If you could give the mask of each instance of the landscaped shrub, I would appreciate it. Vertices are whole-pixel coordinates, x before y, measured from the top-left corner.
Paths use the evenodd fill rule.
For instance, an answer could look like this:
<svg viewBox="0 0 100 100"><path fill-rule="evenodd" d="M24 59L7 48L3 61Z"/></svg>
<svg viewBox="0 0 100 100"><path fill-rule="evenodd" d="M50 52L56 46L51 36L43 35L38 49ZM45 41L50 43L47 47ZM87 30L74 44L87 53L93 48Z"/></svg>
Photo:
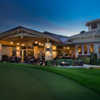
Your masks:
<svg viewBox="0 0 100 100"><path fill-rule="evenodd" d="M74 60L73 65L74 66L83 66L83 64L84 64L82 60Z"/></svg>
<svg viewBox="0 0 100 100"><path fill-rule="evenodd" d="M97 54L96 53L92 53L90 57L90 64L95 65L97 64Z"/></svg>
<svg viewBox="0 0 100 100"><path fill-rule="evenodd" d="M51 60L49 61L47 61L47 65L50 66L54 65L53 64L53 61Z"/></svg>
<svg viewBox="0 0 100 100"><path fill-rule="evenodd" d="M3 55L2 57L2 61L8 61L9 59L7 55Z"/></svg>
<svg viewBox="0 0 100 100"><path fill-rule="evenodd" d="M84 62L82 63L89 64L90 64L90 57L88 56L85 56L78 58Z"/></svg>
<svg viewBox="0 0 100 100"><path fill-rule="evenodd" d="M100 65L100 59L97 59L97 65Z"/></svg>
<svg viewBox="0 0 100 100"><path fill-rule="evenodd" d="M83 62L86 64L90 64L90 57L84 57Z"/></svg>

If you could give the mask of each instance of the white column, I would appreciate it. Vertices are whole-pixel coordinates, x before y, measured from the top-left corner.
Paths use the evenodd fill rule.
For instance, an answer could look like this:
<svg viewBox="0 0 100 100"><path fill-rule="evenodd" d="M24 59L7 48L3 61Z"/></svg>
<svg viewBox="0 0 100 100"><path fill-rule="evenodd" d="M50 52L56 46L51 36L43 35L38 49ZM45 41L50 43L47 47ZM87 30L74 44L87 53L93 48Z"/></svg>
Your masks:
<svg viewBox="0 0 100 100"><path fill-rule="evenodd" d="M20 57L20 47L18 46L16 46L16 57Z"/></svg>
<svg viewBox="0 0 100 100"><path fill-rule="evenodd" d="M98 58L99 58L99 44L95 43L94 46L94 53L96 53Z"/></svg>
<svg viewBox="0 0 100 100"><path fill-rule="evenodd" d="M82 53L83 56L84 54L84 45L81 45Z"/></svg>
<svg viewBox="0 0 100 100"><path fill-rule="evenodd" d="M46 43L45 44L45 59L46 61L51 60L53 59L52 52L52 44L48 42Z"/></svg>
<svg viewBox="0 0 100 100"><path fill-rule="evenodd" d="M75 54L76 58L77 58L79 54L78 51L78 46L80 45L75 45Z"/></svg>
<svg viewBox="0 0 100 100"><path fill-rule="evenodd" d="M0 61L2 61L2 44L0 44Z"/></svg>
<svg viewBox="0 0 100 100"><path fill-rule="evenodd" d="M87 44L87 55L90 55L90 46L91 45Z"/></svg>

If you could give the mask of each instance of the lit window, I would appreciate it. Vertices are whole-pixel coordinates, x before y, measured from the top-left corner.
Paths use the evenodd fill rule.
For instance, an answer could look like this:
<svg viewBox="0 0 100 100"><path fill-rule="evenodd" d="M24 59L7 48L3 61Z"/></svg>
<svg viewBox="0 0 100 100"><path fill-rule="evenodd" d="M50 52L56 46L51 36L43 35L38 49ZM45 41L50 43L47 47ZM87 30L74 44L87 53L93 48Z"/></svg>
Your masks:
<svg viewBox="0 0 100 100"><path fill-rule="evenodd" d="M78 53L81 54L82 54L82 50L80 45L78 48Z"/></svg>
<svg viewBox="0 0 100 100"><path fill-rule="evenodd" d="M57 54L57 52L55 51L52 52L53 58L56 58Z"/></svg>
<svg viewBox="0 0 100 100"><path fill-rule="evenodd" d="M56 50L56 46L54 44L52 47L52 50Z"/></svg>
<svg viewBox="0 0 100 100"><path fill-rule="evenodd" d="M90 53L93 53L94 49L94 47L92 43L90 46Z"/></svg>

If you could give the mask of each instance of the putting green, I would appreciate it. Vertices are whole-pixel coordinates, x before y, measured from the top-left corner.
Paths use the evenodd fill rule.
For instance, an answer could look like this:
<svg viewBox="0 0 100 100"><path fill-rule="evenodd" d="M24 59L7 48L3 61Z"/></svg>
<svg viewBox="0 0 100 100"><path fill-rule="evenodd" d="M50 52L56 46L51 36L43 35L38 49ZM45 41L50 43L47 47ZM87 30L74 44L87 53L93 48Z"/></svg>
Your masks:
<svg viewBox="0 0 100 100"><path fill-rule="evenodd" d="M100 96L94 92L82 86L71 80L65 78L61 76L48 72L34 69L28 68L12 67L8 67L0 66L0 100L100 100Z"/></svg>

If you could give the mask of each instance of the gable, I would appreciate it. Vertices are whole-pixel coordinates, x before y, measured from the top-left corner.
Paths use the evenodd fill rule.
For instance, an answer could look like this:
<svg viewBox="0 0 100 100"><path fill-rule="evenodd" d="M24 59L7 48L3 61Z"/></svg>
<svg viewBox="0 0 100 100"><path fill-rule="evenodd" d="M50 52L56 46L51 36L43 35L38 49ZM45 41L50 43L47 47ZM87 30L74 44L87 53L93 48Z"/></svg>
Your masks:
<svg viewBox="0 0 100 100"><path fill-rule="evenodd" d="M44 34L41 32L40 32L30 29L20 26L19 26L15 28L14 28L0 34L0 40L3 39L9 39L15 37L22 37L20 36L27 37L32 37L30 38L34 37L35 39L35 37L40 38L38 37L43 38L47 38L57 42L62 42L60 40L54 37L47 35L49 34Z"/></svg>

